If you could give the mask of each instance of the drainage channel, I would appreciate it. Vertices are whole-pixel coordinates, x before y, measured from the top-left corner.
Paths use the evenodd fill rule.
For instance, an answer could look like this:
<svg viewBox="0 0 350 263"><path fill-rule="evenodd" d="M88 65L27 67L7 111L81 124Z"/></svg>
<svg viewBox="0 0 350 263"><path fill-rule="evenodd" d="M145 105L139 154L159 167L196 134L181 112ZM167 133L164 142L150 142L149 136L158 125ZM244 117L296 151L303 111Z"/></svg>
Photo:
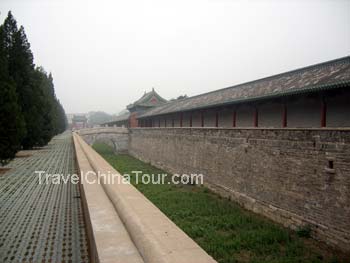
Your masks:
<svg viewBox="0 0 350 263"><path fill-rule="evenodd" d="M87 237L80 197L79 184L66 183L62 182L58 184L51 180L41 180L43 184L39 184L39 176L34 171L45 171L45 174L61 174L66 179L68 175L76 174L77 170L71 133L67 132L56 137L45 147L34 152L31 156L23 158L17 158L5 167L12 168L4 174L0 175L0 262L89 262Z"/></svg>

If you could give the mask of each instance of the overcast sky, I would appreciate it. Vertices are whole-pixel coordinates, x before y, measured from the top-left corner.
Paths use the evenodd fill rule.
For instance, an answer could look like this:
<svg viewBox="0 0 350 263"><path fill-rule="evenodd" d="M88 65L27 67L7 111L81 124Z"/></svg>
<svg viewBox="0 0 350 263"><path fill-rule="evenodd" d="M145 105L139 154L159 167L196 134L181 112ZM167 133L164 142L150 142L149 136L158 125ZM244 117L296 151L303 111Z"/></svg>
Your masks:
<svg viewBox="0 0 350 263"><path fill-rule="evenodd" d="M90 1L86 0L0 0L1 22L10 9L20 25L24 25L35 59L36 65L41 65L53 74L57 95L68 113L79 113L101 110L111 113L116 113L154 87L159 94L167 99L186 94L190 96L218 89L297 68L345 56L350 54L350 1L323 0L297 1L245 1L223 0L174 0L144 1L125 0L121 1L103 0Z"/></svg>

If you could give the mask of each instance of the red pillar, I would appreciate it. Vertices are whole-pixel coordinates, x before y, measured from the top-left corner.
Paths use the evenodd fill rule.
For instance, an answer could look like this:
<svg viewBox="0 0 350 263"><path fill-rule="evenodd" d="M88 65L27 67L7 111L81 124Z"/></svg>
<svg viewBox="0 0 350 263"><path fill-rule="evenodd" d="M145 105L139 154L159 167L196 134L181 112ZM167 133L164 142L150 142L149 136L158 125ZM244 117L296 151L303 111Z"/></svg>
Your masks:
<svg viewBox="0 0 350 263"><path fill-rule="evenodd" d="M218 127L219 118L219 114L218 111L216 111L215 116L215 127Z"/></svg>
<svg viewBox="0 0 350 263"><path fill-rule="evenodd" d="M287 105L285 104L283 104L282 119L282 126L283 128L287 127Z"/></svg>
<svg viewBox="0 0 350 263"><path fill-rule="evenodd" d="M192 127L192 111L190 114L190 127Z"/></svg>
<svg viewBox="0 0 350 263"><path fill-rule="evenodd" d="M134 128L132 127L137 127L139 126L137 117L137 113L136 112L132 112L134 113L131 113L127 123L125 124L129 127Z"/></svg>
<svg viewBox="0 0 350 263"><path fill-rule="evenodd" d="M255 127L258 127L258 111L257 107L254 107L253 123L254 128Z"/></svg>
<svg viewBox="0 0 350 263"><path fill-rule="evenodd" d="M232 114L232 127L236 127L236 110L234 110Z"/></svg>
<svg viewBox="0 0 350 263"><path fill-rule="evenodd" d="M204 127L204 111L201 111L201 127Z"/></svg>
<svg viewBox="0 0 350 263"><path fill-rule="evenodd" d="M180 127L183 127L183 114L181 111L180 116Z"/></svg>
<svg viewBox="0 0 350 263"><path fill-rule="evenodd" d="M325 100L322 100L321 109L321 127L326 127L327 107Z"/></svg>

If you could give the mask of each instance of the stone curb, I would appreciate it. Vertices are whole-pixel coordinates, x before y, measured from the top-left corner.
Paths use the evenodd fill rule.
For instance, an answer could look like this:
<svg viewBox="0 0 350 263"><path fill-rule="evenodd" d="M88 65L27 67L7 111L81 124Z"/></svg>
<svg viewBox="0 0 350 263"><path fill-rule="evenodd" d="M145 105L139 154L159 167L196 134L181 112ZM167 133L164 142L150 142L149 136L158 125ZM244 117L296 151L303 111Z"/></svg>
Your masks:
<svg viewBox="0 0 350 263"><path fill-rule="evenodd" d="M80 145L76 136L73 137L77 160L81 175L82 173L80 187L85 219L87 227L90 256L91 262L106 262L123 263L127 262L134 263L140 263L144 262L123 224L110 201L104 191L101 185L97 183L97 178L96 174L90 172L93 170Z"/></svg>
<svg viewBox="0 0 350 263"><path fill-rule="evenodd" d="M114 184L101 181L102 186L113 204L116 211L145 262L154 263L211 263L216 261L211 257L167 217L132 185L121 183L121 179ZM116 175L117 178L122 176L76 134L74 133L75 141L79 143L93 170L109 176Z"/></svg>

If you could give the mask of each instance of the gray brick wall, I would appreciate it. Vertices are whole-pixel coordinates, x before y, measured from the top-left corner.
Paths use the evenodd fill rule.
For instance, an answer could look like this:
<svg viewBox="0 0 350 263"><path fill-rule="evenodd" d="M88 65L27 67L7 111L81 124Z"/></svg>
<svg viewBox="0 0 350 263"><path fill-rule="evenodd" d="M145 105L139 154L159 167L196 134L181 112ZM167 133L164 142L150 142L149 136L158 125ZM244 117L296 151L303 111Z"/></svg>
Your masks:
<svg viewBox="0 0 350 263"><path fill-rule="evenodd" d="M298 226L308 224L312 226L312 236L344 250L349 250L350 244L350 129L322 129L220 129L198 128L140 129L130 129L129 153L136 157L174 173L202 173L205 177L205 182L209 187L223 195L229 196L246 208L263 215L294 229ZM334 169L328 168L333 163Z"/></svg>

